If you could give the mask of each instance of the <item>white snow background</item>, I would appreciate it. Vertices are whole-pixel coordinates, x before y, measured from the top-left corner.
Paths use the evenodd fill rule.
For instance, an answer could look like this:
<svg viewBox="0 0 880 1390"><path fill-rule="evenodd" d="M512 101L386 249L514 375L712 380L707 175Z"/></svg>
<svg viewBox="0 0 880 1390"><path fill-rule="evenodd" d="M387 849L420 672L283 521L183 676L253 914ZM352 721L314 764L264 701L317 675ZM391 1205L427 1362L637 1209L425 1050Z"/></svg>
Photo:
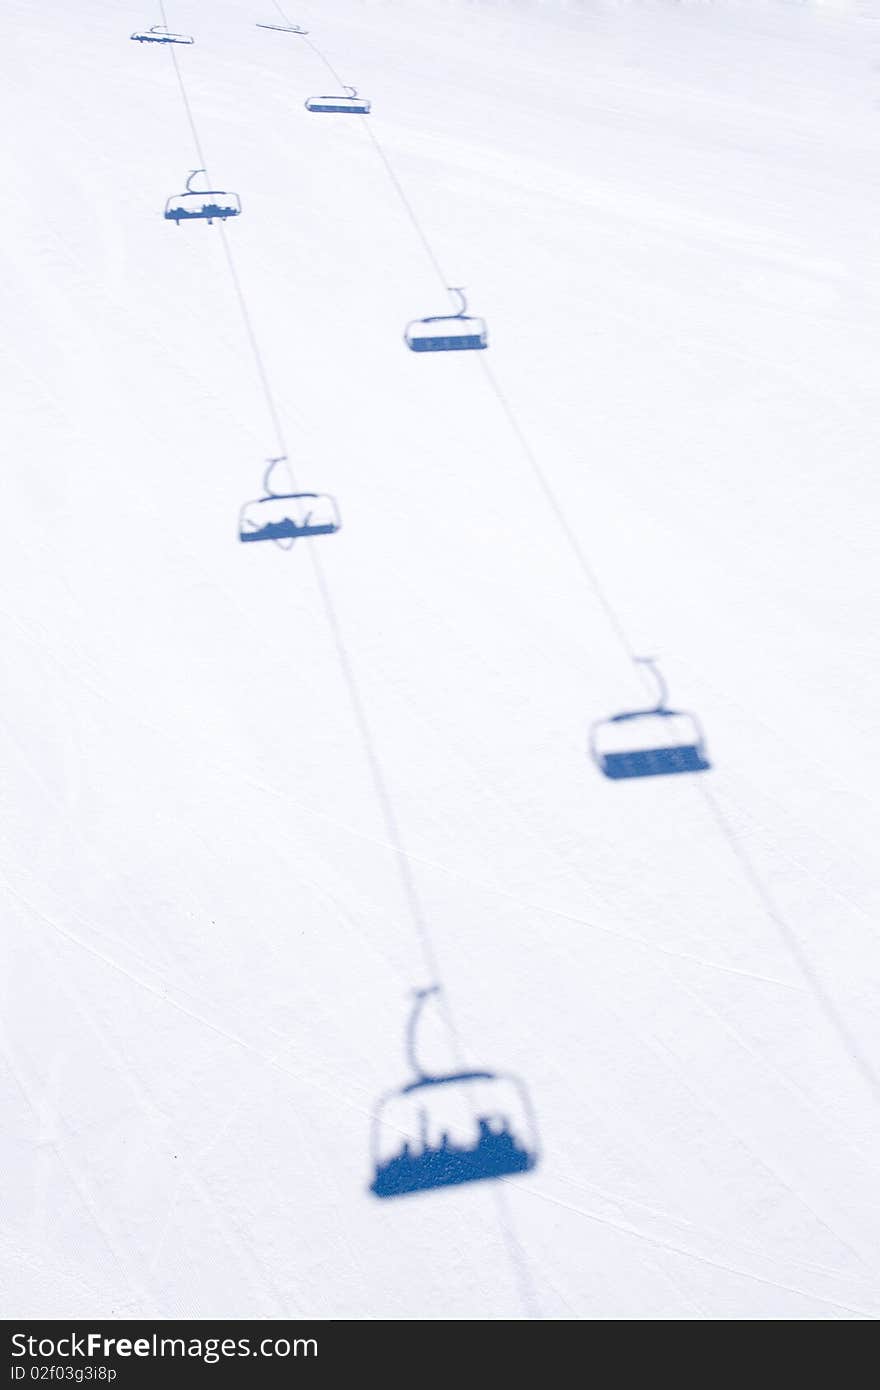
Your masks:
<svg viewBox="0 0 880 1390"><path fill-rule="evenodd" d="M607 783L585 755L591 720L645 701L645 689L582 574L474 354L411 355L400 340L406 320L447 309L441 286L361 120L308 114L304 98L330 89L328 72L301 39L255 27L278 19L270 0L167 0L169 25L197 38L176 53L215 186L239 192L245 211L225 228L300 484L338 497L344 530L282 550L237 543L236 517L277 446L216 226L166 223L161 210L198 162L168 50L129 42L130 32L161 21L154 0L7 0L0 43L3 455L0 560L2 927L0 1303L8 1316L873 1320L880 1314L880 954L878 948L877 424L880 17L872 4L772 0L473 0L286 0L284 9L374 106L370 121L442 266L489 323L491 367L636 651L661 656L675 704L700 713L715 769L701 776ZM379 1094L407 1079L401 1041L411 988L428 983L307 546L320 552L469 1064L522 1075L540 1121L542 1162L524 1177L381 1202L368 1194L370 1120Z"/></svg>

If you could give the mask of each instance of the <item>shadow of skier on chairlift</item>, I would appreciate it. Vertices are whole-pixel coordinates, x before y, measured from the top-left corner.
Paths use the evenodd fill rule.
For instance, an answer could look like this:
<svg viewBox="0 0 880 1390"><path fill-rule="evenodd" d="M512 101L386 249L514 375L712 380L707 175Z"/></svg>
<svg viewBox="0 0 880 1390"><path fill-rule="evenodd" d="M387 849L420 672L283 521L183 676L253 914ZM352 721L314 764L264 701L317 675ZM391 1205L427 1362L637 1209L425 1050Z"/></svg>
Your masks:
<svg viewBox="0 0 880 1390"><path fill-rule="evenodd" d="M191 36L175 33L160 25L156 25L147 30L136 32L130 35L131 40L141 43L174 44L191 45L195 42Z"/></svg>
<svg viewBox="0 0 880 1390"><path fill-rule="evenodd" d="M414 1079L381 1099L373 1125L372 1150L374 1177L369 1189L379 1198L391 1198L423 1191L528 1172L537 1164L538 1154L535 1123L525 1086L516 1078L487 1071L463 1071L446 1074L428 1074L420 1065L416 1049L416 1032L425 1000L439 991L437 986L416 991L406 1034L406 1051Z"/></svg>
<svg viewBox="0 0 880 1390"><path fill-rule="evenodd" d="M275 492L271 483L272 474L278 466L286 463L286 455L268 459L263 481L263 496L244 504L239 515L239 538L241 542L272 541L283 549L290 549L297 539L332 534L341 529L341 520L337 503L329 495L310 492Z"/></svg>
<svg viewBox="0 0 880 1390"><path fill-rule="evenodd" d="M172 196L167 200L164 214L165 220L172 220L179 226L181 221L201 219L207 221L210 226L215 219L222 221L241 214L241 203L237 194L216 190L197 191L192 189L192 181L200 174L206 173L204 169L197 169L190 172L186 182L186 190L183 194Z"/></svg>

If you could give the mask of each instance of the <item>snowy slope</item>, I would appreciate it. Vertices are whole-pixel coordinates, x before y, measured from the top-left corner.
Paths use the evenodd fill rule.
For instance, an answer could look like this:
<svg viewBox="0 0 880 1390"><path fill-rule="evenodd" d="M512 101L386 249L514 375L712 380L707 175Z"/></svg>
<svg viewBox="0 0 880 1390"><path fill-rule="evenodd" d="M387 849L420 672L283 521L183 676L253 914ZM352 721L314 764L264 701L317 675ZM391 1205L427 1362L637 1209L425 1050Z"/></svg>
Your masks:
<svg viewBox="0 0 880 1390"><path fill-rule="evenodd" d="M291 551L236 543L236 516L277 446L216 227L168 225L160 212L197 160L169 53L129 42L130 32L161 20L152 0L8 0L0 101L8 148L2 242L4 504L0 518L3 1156L0 1298L8 1315L661 1319L860 1319L880 1314L880 974L877 824L877 183L880 20L869 4L747 0L559 3L336 0L284 5L345 78L374 100L371 122L444 269L489 323L491 365L636 651L661 654L675 702L701 713L716 770L703 777L605 783L584 755L590 721L644 699L643 687L572 555L474 355L415 356L400 341L407 319L445 310L442 289L361 121L309 115L302 102L329 82L315 53L293 36L257 29L278 16L268 0L167 0L169 24L197 38L178 58L214 183L241 193L245 213L225 228L300 483L338 496L345 529ZM524 1076L540 1119L542 1163L526 1177L382 1203L368 1195L370 1118L379 1094L406 1079L401 1038L411 988L429 983L306 545L319 545L468 1061Z"/></svg>

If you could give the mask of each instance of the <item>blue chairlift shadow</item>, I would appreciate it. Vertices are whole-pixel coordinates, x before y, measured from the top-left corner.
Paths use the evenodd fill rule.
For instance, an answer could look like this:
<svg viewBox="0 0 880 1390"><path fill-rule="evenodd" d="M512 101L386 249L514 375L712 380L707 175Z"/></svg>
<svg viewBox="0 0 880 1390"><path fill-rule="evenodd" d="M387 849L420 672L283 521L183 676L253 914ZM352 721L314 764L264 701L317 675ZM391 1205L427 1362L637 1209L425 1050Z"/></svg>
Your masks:
<svg viewBox="0 0 880 1390"><path fill-rule="evenodd" d="M286 25L256 22L256 26L265 29L291 33L304 36L308 34L308 31L298 25Z"/></svg>
<svg viewBox="0 0 880 1390"><path fill-rule="evenodd" d="M487 1071L466 1071L437 1076L426 1075L419 1066L415 1051L416 1027L424 999L435 989L418 991L407 1031L407 1051L417 1079L384 1097L375 1120L373 1138L374 1178L369 1188L378 1198L392 1198L429 1190L519 1174L534 1169L538 1159L534 1120L525 1087L516 1078ZM458 1126L468 1132L464 1142L453 1138L445 1127L436 1124L436 1110L452 1095ZM414 1101L417 1114L418 1133L407 1132L394 1117L394 1111L407 1110ZM496 1109L495 1096L500 1093L501 1107ZM488 1102L488 1113L481 1113L481 1106ZM432 1126L437 1136L431 1139Z"/></svg>
<svg viewBox="0 0 880 1390"><path fill-rule="evenodd" d="M662 676L652 658L636 658L651 669L659 688L657 704L653 707L624 712L593 724L590 735L590 753L603 775L612 780L620 780L699 772L711 769L702 728L694 714L669 708L666 703L668 693ZM633 730L630 747L607 746L619 743L620 730Z"/></svg>
<svg viewBox="0 0 880 1390"><path fill-rule="evenodd" d="M311 492L276 493L271 486L271 475L276 466L287 461L284 457L269 459L263 482L264 495L256 500L245 503L239 515L239 540L244 543L270 541L288 550L297 539L332 534L341 529L341 519L335 499L328 495Z"/></svg>
<svg viewBox="0 0 880 1390"><path fill-rule="evenodd" d="M169 30L164 26L158 25L152 27L148 30L133 33L130 37L133 41L163 44L176 44L191 45L195 42L191 36L175 33Z"/></svg>
<svg viewBox="0 0 880 1390"><path fill-rule="evenodd" d="M182 220L206 220L210 226L215 219L221 221L241 215L241 203L237 194L218 190L192 191L191 184L193 179L205 170L192 170L186 180L186 192L171 197L167 200L164 214L165 220L172 220L179 226Z"/></svg>
<svg viewBox="0 0 880 1390"><path fill-rule="evenodd" d="M310 97L303 103L308 111L315 112L344 114L367 115L371 110L371 103L369 99L359 97L356 88L345 86L345 95L326 95Z"/></svg>
<svg viewBox="0 0 880 1390"><path fill-rule="evenodd" d="M486 323L482 318L468 315L465 296L461 287L449 287L450 293L458 298L458 308L454 314L438 315L411 321L404 332L404 341L413 352L442 352L486 349L488 345L488 335Z"/></svg>

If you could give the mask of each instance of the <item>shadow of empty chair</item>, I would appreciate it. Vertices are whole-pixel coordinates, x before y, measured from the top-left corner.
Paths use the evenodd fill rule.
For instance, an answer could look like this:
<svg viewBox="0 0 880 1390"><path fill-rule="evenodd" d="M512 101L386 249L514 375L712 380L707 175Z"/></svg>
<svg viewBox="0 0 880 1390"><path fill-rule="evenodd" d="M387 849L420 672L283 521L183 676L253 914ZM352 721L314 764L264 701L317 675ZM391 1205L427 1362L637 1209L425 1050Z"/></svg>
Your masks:
<svg viewBox="0 0 880 1390"><path fill-rule="evenodd" d="M345 95L326 95L309 97L304 104L307 110L311 112L317 112L364 115L369 114L371 109L371 103L368 99L358 96L356 88L345 86Z"/></svg>
<svg viewBox="0 0 880 1390"><path fill-rule="evenodd" d="M465 296L461 287L449 287L450 294L457 297L459 307L454 314L438 315L412 321L407 326L404 336L406 344L412 351L421 352L480 350L488 347L487 325L482 318L468 315Z"/></svg>
<svg viewBox="0 0 880 1390"><path fill-rule="evenodd" d="M256 26L265 29L291 33L304 36L308 34L308 31L298 25L286 25L256 22Z"/></svg>
<svg viewBox="0 0 880 1390"><path fill-rule="evenodd" d="M666 685L653 659L637 658L652 671L660 689L656 706L624 712L595 722L590 731L590 753L603 775L614 780L699 772L711 768L701 725L694 714L668 708Z"/></svg>

